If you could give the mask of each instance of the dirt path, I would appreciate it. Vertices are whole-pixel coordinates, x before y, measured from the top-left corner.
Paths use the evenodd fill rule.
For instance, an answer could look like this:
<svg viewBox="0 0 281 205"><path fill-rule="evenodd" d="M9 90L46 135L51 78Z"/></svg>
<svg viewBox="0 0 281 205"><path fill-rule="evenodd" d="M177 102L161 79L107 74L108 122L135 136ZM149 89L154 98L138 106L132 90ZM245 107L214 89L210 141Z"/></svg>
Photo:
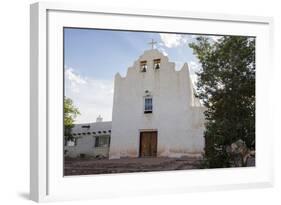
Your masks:
<svg viewBox="0 0 281 205"><path fill-rule="evenodd" d="M110 160L106 159L99 160L95 159L66 159L64 169L64 175L68 176L69 175L82 175L101 174L118 173L141 172L158 171L179 170L194 169L198 169L200 164L200 159L188 157L177 159L179 158L139 158L117 159Z"/></svg>

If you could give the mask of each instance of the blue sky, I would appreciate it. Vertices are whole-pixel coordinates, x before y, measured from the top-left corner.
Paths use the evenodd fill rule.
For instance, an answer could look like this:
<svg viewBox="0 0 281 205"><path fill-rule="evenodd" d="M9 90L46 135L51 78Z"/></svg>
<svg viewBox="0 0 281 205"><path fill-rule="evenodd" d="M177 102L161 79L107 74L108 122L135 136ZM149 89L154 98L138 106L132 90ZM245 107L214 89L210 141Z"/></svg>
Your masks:
<svg viewBox="0 0 281 205"><path fill-rule="evenodd" d="M111 120L113 96L113 83L114 75L118 72L124 77L128 67L132 65L137 58L147 49L151 49L151 45L148 44L152 39L158 43L154 46L165 55L168 55L169 60L176 63L176 69L179 70L186 61L188 63L192 79L196 81L195 72L201 69L197 59L193 54L192 50L187 44L195 40L196 35L143 32L120 31L88 29L64 28L64 55L65 77L65 95L73 100L74 104L79 108L81 115L76 119L76 123L85 123L94 122L100 114L106 122ZM218 37L214 36L209 36L212 40L216 41Z"/></svg>

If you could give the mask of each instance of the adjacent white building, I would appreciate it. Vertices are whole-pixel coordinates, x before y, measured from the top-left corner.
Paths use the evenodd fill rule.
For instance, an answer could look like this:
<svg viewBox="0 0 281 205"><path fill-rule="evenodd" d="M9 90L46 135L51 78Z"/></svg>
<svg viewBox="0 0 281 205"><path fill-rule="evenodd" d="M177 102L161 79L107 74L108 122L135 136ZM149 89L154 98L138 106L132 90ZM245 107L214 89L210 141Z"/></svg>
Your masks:
<svg viewBox="0 0 281 205"><path fill-rule="evenodd" d="M107 158L109 153L110 138L111 132L111 122L103 122L101 117L99 116L96 121L93 123L75 124L72 130L72 135L74 140L66 142L66 145L64 150L65 156L74 158L77 157L86 157Z"/></svg>
<svg viewBox="0 0 281 205"><path fill-rule="evenodd" d="M194 156L201 156L204 151L204 140L203 136L204 128L204 110L199 101L194 95L194 89L191 81L188 64L184 64L180 71L175 71L175 63L169 61L169 59L156 49L152 49L144 52L134 63L128 70L124 78L118 72L115 77L114 88L114 96L112 122L103 122L97 118L98 122L80 125L75 125L72 131L77 140L74 146L66 146L66 155L72 157L80 156L82 154L93 156L97 156L102 155L114 159L124 157L171 157ZM104 139L103 147L99 148L99 137Z"/></svg>

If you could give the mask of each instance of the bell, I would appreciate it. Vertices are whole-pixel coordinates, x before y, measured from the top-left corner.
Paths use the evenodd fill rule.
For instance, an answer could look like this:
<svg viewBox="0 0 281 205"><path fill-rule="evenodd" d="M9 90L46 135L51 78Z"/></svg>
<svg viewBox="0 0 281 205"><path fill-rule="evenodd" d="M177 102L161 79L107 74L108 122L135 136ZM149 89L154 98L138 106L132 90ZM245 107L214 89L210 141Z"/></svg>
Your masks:
<svg viewBox="0 0 281 205"><path fill-rule="evenodd" d="M156 64L155 69L159 69L160 67L160 65L158 64Z"/></svg>

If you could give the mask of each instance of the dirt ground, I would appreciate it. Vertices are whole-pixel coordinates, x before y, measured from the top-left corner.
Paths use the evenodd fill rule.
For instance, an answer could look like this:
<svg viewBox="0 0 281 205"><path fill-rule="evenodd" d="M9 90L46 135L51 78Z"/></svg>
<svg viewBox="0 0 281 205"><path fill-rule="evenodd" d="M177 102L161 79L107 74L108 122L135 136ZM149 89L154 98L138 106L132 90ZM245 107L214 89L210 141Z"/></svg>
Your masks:
<svg viewBox="0 0 281 205"><path fill-rule="evenodd" d="M137 158L115 159L110 160L106 159L65 159L64 164L64 176L75 175L86 175L99 174L120 173L141 172L160 171L177 170L198 169L200 164L200 159L196 158L187 157L179 158L163 158L158 157L156 158Z"/></svg>

